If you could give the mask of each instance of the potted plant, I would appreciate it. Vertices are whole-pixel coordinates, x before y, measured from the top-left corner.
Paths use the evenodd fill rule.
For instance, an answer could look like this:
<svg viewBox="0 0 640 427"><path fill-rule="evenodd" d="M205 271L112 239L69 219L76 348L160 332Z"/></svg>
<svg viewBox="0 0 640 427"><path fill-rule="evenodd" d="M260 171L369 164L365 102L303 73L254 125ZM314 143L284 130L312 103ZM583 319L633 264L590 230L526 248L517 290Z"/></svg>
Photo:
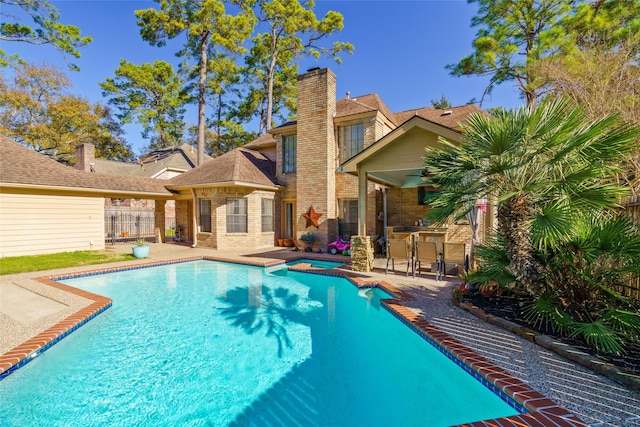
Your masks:
<svg viewBox="0 0 640 427"><path fill-rule="evenodd" d="M140 238L136 240L136 245L132 246L132 249L134 257L139 258L146 258L149 254L149 245L144 241L145 240Z"/></svg>
<svg viewBox="0 0 640 427"><path fill-rule="evenodd" d="M313 250L313 245L317 237L313 232L305 232L300 236L300 240L304 242L305 244L305 252L312 252Z"/></svg>

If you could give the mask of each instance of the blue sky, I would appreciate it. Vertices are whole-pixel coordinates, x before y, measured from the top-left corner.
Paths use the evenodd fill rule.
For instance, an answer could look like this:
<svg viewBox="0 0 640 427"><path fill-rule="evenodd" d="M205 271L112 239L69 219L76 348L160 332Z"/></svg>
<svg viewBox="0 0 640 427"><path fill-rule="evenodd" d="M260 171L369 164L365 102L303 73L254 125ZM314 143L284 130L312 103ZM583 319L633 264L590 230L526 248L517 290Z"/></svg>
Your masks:
<svg viewBox="0 0 640 427"><path fill-rule="evenodd" d="M476 30L469 25L476 11L476 5L459 0L432 1L428 0L400 1L344 0L340 1L318 0L315 8L317 17L324 16L327 10L336 10L344 15L345 29L326 42L328 46L334 40L349 41L355 45L354 55L343 55L343 64L338 64L327 58L301 60L298 67L302 71L315 66L331 68L336 74L338 99L343 97L348 90L352 97L377 92L393 112L431 105L431 100L444 95L455 105L465 104L474 99L480 99L488 81L487 77L451 77L444 66L454 63L472 51L472 43ZM91 102L105 102L98 83L112 76L121 58L137 64L161 59L177 64L178 60L174 55L182 40L163 48L153 47L141 39L134 15L134 10L158 6L154 1L112 0L53 0L53 4L59 9L62 23L78 25L83 33L93 37L94 42L81 50L82 59L69 58L82 68L80 72L67 72L73 82L72 93L88 98ZM62 54L49 46L35 46L19 43L4 43L3 48L9 53L17 53L30 62L54 64L67 71ZM495 89L492 95L484 100L483 108L500 106L511 108L524 104L513 84L506 84ZM141 138L139 126L126 125L125 130L127 140L138 155L148 143ZM197 123L195 108L190 108L185 119L189 123Z"/></svg>

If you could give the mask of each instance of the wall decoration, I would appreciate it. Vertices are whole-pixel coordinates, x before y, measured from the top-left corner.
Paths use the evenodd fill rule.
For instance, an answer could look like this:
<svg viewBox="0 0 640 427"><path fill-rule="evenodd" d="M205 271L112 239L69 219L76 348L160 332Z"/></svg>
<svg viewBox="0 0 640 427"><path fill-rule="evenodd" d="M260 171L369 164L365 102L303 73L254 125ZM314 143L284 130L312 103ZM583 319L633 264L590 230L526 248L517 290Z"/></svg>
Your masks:
<svg viewBox="0 0 640 427"><path fill-rule="evenodd" d="M320 213L315 212L313 206L310 206L308 212L303 214L302 216L304 217L306 221L306 226L304 227L308 227L312 225L316 227L317 229L319 226L319 218L323 215Z"/></svg>

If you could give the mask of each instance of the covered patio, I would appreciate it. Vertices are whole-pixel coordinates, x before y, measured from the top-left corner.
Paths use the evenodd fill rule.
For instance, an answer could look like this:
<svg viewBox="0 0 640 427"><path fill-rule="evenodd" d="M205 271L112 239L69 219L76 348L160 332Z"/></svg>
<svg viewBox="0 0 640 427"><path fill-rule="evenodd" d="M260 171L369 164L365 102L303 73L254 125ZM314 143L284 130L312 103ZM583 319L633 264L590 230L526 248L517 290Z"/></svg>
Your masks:
<svg viewBox="0 0 640 427"><path fill-rule="evenodd" d="M352 265L359 271L371 271L373 255L371 248L370 232L367 228L367 182L371 181L382 185L383 206L382 215L385 242L395 238L413 238L417 236L421 240L435 241L441 252L444 243L464 243L468 256L473 242L474 233L468 221L450 222L446 224L431 224L423 219L430 207L424 203L424 196L438 189L431 185L423 174L425 147L441 147L440 137L456 144L462 143L462 135L458 128L450 128L416 115L388 134L340 166L341 171L358 177L358 235L352 238ZM489 210L486 215L477 215L480 220L475 239L482 239L486 229L493 225L493 216Z"/></svg>

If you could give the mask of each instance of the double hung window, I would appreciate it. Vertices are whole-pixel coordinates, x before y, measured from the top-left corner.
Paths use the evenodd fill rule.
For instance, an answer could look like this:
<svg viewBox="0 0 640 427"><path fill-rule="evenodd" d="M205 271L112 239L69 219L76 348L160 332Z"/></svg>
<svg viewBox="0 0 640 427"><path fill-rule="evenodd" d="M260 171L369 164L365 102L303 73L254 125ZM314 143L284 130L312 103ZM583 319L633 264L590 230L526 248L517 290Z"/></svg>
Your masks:
<svg viewBox="0 0 640 427"><path fill-rule="evenodd" d="M364 124L357 124L349 126L339 127L340 162L343 163L363 150L364 146Z"/></svg>
<svg viewBox="0 0 640 427"><path fill-rule="evenodd" d="M227 198L226 212L227 232L230 233L247 233L247 199L243 198Z"/></svg>

